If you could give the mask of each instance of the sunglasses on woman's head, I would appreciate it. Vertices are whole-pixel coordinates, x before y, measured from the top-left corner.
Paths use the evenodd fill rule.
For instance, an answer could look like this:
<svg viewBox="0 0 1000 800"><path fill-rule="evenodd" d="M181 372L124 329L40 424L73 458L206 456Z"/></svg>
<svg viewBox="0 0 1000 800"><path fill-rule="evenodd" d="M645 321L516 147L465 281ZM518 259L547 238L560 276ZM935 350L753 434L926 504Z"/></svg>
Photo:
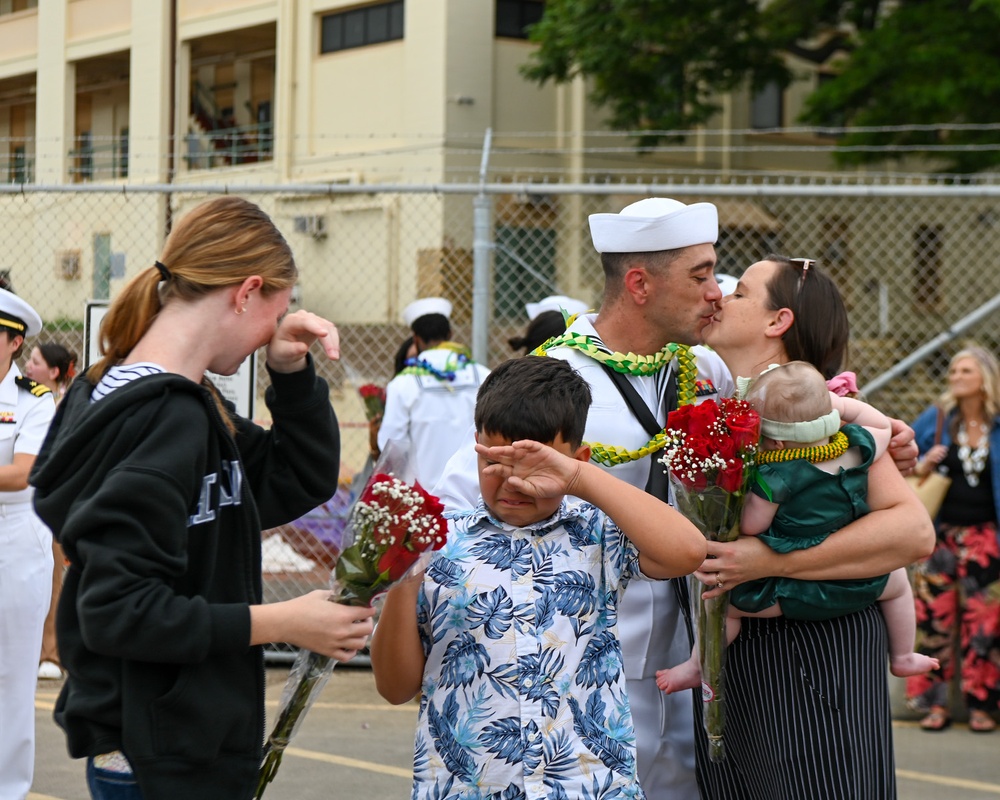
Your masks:
<svg viewBox="0 0 1000 800"><path fill-rule="evenodd" d="M797 291L800 293L805 281L810 268L817 263L815 259L801 258L791 258L788 260L799 267L801 274Z"/></svg>

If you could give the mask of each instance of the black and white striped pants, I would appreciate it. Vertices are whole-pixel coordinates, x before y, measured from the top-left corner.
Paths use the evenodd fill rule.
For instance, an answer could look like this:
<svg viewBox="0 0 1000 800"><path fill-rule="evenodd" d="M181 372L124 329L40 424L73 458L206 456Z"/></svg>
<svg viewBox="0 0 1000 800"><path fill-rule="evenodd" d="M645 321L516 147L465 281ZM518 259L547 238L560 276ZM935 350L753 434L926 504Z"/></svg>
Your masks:
<svg viewBox="0 0 1000 800"><path fill-rule="evenodd" d="M823 622L794 621L783 618L743 619L741 635L728 650L726 673L725 762L711 765L707 755L707 742L701 722L701 702L695 702L698 775L703 800L895 800L896 791L892 734L887 681L887 637L883 618L875 605L857 613Z"/></svg>

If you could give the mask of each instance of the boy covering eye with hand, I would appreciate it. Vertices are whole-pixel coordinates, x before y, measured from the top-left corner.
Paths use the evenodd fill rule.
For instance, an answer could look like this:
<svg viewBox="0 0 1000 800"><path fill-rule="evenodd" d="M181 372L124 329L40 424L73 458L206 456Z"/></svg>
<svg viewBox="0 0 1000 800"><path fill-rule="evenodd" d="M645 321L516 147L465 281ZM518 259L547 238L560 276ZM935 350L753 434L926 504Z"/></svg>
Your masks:
<svg viewBox="0 0 1000 800"><path fill-rule="evenodd" d="M415 744L413 798L470 796L516 798L644 796L637 783L634 734L617 631L617 608L629 579L663 579L687 574L701 564L706 550L703 536L673 508L589 463L590 449L581 441L591 399L588 384L564 360L530 357L508 360L491 373L478 392L475 417L481 498L477 507L454 515L449 541L422 575L404 582L389 592L372 645L372 664L379 693L392 703L404 703L422 692Z"/></svg>

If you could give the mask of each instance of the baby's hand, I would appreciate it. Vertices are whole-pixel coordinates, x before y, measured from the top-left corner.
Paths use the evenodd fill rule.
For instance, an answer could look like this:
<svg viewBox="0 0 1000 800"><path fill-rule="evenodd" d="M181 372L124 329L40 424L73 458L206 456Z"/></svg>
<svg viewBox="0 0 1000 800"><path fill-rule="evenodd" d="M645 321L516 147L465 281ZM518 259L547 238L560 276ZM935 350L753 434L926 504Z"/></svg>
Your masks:
<svg viewBox="0 0 1000 800"><path fill-rule="evenodd" d="M488 462L483 472L489 476L506 480L512 489L525 495L536 498L550 498L573 493L572 488L577 482L583 463L560 453L550 447L531 440L521 440L505 446L487 447L478 443L475 450Z"/></svg>

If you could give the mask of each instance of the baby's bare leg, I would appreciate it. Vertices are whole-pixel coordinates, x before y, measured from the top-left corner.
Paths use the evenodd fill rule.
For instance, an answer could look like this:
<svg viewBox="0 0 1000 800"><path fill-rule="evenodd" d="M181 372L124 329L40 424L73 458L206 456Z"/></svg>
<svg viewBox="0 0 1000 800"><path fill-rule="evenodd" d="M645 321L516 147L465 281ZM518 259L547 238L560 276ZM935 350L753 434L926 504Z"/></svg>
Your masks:
<svg viewBox="0 0 1000 800"><path fill-rule="evenodd" d="M879 599L880 608L886 622L889 641L890 671L894 676L903 677L918 675L939 667L938 659L912 652L916 632L915 609L909 581L905 569L900 568L890 574L886 587Z"/></svg>
<svg viewBox="0 0 1000 800"><path fill-rule="evenodd" d="M669 694L679 691L698 687L701 682L700 664L698 657L698 649L696 645L689 659L672 668L656 671L656 685L665 693ZM731 606L726 621L726 637L727 645L731 644L739 633L741 625L740 618L744 614Z"/></svg>

